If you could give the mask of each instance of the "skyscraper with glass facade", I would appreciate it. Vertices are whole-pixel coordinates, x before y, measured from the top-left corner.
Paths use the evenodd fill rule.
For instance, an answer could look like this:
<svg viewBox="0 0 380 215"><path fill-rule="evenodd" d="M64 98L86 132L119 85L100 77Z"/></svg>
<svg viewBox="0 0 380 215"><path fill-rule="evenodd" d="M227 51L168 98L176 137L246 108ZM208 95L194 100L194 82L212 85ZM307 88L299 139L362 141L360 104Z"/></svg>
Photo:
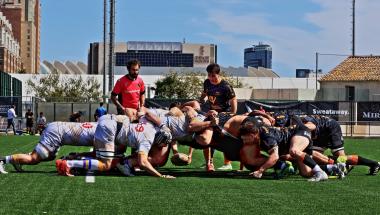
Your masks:
<svg viewBox="0 0 380 215"><path fill-rule="evenodd" d="M253 45L253 47L248 48L244 49L244 67L248 69L248 66L258 68L258 67L262 67L270 69L272 68L272 49L270 45L259 43L259 45Z"/></svg>

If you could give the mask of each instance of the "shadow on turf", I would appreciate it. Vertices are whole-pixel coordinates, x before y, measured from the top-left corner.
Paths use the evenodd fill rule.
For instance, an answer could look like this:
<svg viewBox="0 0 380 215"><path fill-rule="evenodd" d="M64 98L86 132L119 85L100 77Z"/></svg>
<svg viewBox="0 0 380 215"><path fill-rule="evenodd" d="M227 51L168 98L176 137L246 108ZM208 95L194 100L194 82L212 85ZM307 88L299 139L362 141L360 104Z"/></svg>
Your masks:
<svg viewBox="0 0 380 215"><path fill-rule="evenodd" d="M235 171L223 171L207 172L203 170L194 170L194 168L159 168L159 172L166 175L171 175L180 178L187 178L191 177L204 178L232 178L241 179L256 180L251 175L250 177L248 171L241 172ZM119 177L126 177L117 170L112 170L112 171L100 173L95 173L96 177L108 176ZM265 174L261 180L274 180L276 179L272 173L267 173L269 174ZM135 176L151 176L147 172L143 171L139 171L135 173ZM74 173L77 176L85 176L86 174L84 171ZM299 179L294 177L293 177L291 178Z"/></svg>

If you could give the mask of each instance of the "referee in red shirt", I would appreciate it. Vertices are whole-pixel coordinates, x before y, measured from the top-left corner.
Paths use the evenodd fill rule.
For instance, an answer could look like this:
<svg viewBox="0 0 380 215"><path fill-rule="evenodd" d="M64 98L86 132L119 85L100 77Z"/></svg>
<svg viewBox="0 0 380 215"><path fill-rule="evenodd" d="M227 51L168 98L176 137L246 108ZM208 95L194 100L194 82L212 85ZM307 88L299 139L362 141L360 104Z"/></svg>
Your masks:
<svg viewBox="0 0 380 215"><path fill-rule="evenodd" d="M132 60L127 63L128 74L117 80L115 85L111 94L111 99L113 103L117 106L117 110L118 114L124 114L131 118L134 118L139 110L144 106L145 102L145 86L143 81L139 75L139 71L141 64L138 60Z"/></svg>

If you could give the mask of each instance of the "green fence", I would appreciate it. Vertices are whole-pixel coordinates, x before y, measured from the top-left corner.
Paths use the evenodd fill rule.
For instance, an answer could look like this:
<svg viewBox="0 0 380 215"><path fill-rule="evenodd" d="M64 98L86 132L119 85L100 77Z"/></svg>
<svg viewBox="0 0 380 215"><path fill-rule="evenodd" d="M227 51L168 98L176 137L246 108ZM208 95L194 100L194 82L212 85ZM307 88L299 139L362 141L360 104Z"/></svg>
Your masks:
<svg viewBox="0 0 380 215"><path fill-rule="evenodd" d="M11 96L22 96L22 82L19 80L15 78L12 78L12 91L13 95Z"/></svg>
<svg viewBox="0 0 380 215"><path fill-rule="evenodd" d="M12 85L11 87L12 81L12 77L8 74L4 72L0 72L0 96L12 96Z"/></svg>

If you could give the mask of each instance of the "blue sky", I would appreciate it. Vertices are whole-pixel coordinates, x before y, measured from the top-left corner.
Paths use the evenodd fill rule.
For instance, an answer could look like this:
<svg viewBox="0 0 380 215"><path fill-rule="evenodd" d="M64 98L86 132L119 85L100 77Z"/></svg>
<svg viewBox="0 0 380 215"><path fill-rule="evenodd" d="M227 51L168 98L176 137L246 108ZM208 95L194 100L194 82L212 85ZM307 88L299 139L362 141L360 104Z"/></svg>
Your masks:
<svg viewBox="0 0 380 215"><path fill-rule="evenodd" d="M243 49L259 42L263 42L271 45L273 49L273 69L281 76L294 77L296 68L315 68L315 52L324 53L351 54L351 0L177 0L116 0L116 41L122 42L131 41L176 41L180 42L185 38L187 43L213 43L218 45L218 63L224 66L243 66ZM87 53L90 42L102 41L103 9L103 0L41 0L42 15L41 28L41 60L79 60L87 62ZM380 0L362 0L357 2L356 53L360 55L380 55L380 26L376 23L380 18ZM326 56L319 56L320 67L326 73L345 58Z"/></svg>

